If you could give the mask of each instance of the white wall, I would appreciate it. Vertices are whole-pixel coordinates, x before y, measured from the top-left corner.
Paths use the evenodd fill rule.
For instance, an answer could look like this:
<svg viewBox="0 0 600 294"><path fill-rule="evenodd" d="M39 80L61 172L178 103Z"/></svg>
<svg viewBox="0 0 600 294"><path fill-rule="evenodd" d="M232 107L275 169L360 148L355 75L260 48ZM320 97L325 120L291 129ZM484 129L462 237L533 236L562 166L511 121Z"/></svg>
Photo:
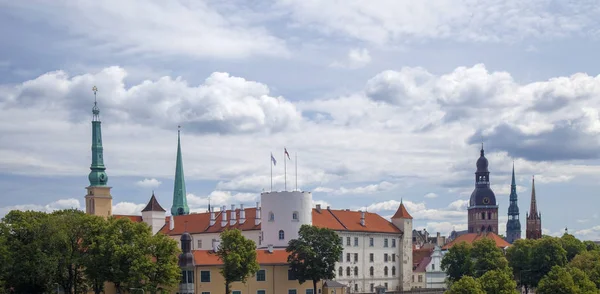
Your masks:
<svg viewBox="0 0 600 294"><path fill-rule="evenodd" d="M445 281L446 277L446 273L441 269L441 261L443 256L440 247L436 246L431 256L431 260L426 268L426 288L445 288L446 286Z"/></svg>
<svg viewBox="0 0 600 294"><path fill-rule="evenodd" d="M166 221L166 212L154 211L144 211L146 212L142 212L142 220L151 227L153 236L155 234L165 225Z"/></svg>
<svg viewBox="0 0 600 294"><path fill-rule="evenodd" d="M312 194L309 192L295 191L284 191L280 192L265 192L261 194L261 228L263 241L261 247L267 247L270 243L275 247L287 247L289 241L298 238L298 231L303 224L312 224ZM280 240L278 235L281 229L284 233L284 238ZM298 219L293 219L293 213L297 213ZM271 213L275 219L270 219Z"/></svg>

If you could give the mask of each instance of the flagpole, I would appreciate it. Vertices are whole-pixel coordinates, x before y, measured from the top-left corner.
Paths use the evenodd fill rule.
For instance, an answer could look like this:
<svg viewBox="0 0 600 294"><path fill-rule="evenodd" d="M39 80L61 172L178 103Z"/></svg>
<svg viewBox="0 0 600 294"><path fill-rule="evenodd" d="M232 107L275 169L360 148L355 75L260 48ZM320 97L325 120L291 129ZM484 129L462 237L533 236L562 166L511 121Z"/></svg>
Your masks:
<svg viewBox="0 0 600 294"><path fill-rule="evenodd" d="M272 192L273 180L272 181L273 175L272 171L273 163L273 156L271 152L270 165L269 163L270 167L271 174L270 181L270 192Z"/></svg>
<svg viewBox="0 0 600 294"><path fill-rule="evenodd" d="M298 176L297 169L297 151L295 154L295 187L296 185L295 190L298 191L298 181L297 174Z"/></svg>
<svg viewBox="0 0 600 294"><path fill-rule="evenodd" d="M285 149L284 147L284 157L283 155L284 163L284 191L287 191L287 173L286 164L287 160L284 158L286 158Z"/></svg>

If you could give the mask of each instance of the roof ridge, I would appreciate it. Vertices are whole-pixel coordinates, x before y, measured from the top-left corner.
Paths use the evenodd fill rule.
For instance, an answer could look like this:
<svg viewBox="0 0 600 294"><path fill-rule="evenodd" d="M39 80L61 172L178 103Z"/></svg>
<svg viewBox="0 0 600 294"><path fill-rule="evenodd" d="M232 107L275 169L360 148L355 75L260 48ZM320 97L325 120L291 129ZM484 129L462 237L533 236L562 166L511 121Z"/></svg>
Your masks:
<svg viewBox="0 0 600 294"><path fill-rule="evenodd" d="M349 230L348 229L346 225L344 225L344 223L340 221L338 217L334 214L332 210L328 209L329 213L336 219L336 222L337 220L339 224L343 226L345 230Z"/></svg>

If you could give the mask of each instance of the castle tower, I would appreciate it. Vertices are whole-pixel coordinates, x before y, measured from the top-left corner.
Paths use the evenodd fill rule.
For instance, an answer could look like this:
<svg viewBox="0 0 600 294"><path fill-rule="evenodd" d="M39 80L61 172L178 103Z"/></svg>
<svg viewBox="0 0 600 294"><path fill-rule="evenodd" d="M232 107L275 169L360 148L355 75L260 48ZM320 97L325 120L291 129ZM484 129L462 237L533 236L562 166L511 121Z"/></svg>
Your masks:
<svg viewBox="0 0 600 294"><path fill-rule="evenodd" d="M475 188L471 195L468 210L468 229L469 233L479 233L492 232L498 234L498 207L494 193L490 187L490 182L488 166L488 161L484 154L483 143L480 152L480 157L477 161L476 165L477 167Z"/></svg>
<svg viewBox="0 0 600 294"><path fill-rule="evenodd" d="M92 119L92 144L91 148L92 154L92 162L90 168L90 172L88 177L90 184L86 189L88 194L85 196L86 206L86 213L89 214L107 217L112 215L112 197L110 193L111 187L107 186L108 177L107 177L103 160L103 151L101 129L101 122L99 116L100 111L98 107L96 97L97 89L94 85L93 89L94 95L94 105L92 109L93 118Z"/></svg>
<svg viewBox="0 0 600 294"><path fill-rule="evenodd" d="M300 227L305 224L312 225L312 196L311 192L297 191L282 191L280 192L265 192L261 193L261 240L262 247L267 247L271 245L275 248L280 247L287 247L288 243L291 239L297 239Z"/></svg>
<svg viewBox="0 0 600 294"><path fill-rule="evenodd" d="M152 234L156 234L165 224L166 212L158 202L153 192L151 197L146 207L142 211L142 220L152 228Z"/></svg>
<svg viewBox="0 0 600 294"><path fill-rule="evenodd" d="M195 294L194 279L194 272L195 264L194 257L191 251L191 247L192 239L191 235L186 230L181 236L180 240L181 242L181 248L182 252L179 257L178 264L182 272L182 278L179 285L179 289L178 293L183 294Z"/></svg>
<svg viewBox="0 0 600 294"><path fill-rule="evenodd" d="M185 215L189 214L189 208L187 204L186 188L185 183L183 165L181 149L180 138L180 127L178 127L178 143L177 147L176 168L174 184L173 202L171 209L171 214L174 216L181 215Z"/></svg>
<svg viewBox="0 0 600 294"><path fill-rule="evenodd" d="M399 243L400 245L397 253L401 260L400 265L400 283L402 290L407 291L411 289L412 287L411 283L413 274L413 249L412 236L413 226L412 222L413 218L406 209L401 199L400 205L396 212L391 218L392 224L403 232L402 239Z"/></svg>
<svg viewBox="0 0 600 294"><path fill-rule="evenodd" d="M510 204L508 210L508 219L506 229L506 241L512 244L516 240L521 239L521 225L519 217L518 198L516 191L516 187L514 165L513 161L512 177L511 188L510 200Z"/></svg>
<svg viewBox="0 0 600 294"><path fill-rule="evenodd" d="M527 217L526 234L526 239L538 239L542 237L541 220L541 213L538 212L537 207L535 187L535 180L533 177L532 182L532 192L531 197L530 210L526 217Z"/></svg>

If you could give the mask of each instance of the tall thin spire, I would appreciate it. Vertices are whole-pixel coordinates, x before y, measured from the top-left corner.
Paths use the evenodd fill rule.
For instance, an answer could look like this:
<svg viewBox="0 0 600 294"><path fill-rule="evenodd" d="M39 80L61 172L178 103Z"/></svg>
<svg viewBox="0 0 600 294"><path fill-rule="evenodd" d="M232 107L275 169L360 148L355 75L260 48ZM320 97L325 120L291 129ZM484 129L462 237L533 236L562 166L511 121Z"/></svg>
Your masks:
<svg viewBox="0 0 600 294"><path fill-rule="evenodd" d="M171 209L171 214L175 216L176 215L184 215L189 214L189 208L187 204L186 188L185 183L182 156L180 138L180 126L178 126L178 141L176 163L176 167L174 184L173 203Z"/></svg>
<svg viewBox="0 0 600 294"><path fill-rule="evenodd" d="M537 205L535 187L535 179L533 175L532 180L532 190L530 208L529 214L530 216L532 215L537 216L538 212L537 209Z"/></svg>
<svg viewBox="0 0 600 294"><path fill-rule="evenodd" d="M100 111L97 104L97 99L96 97L98 90L95 85L92 89L94 96L94 105L92 109L93 118L92 119L92 144L91 148L92 154L92 162L90 168L91 171L88 177L91 186L106 186L108 178L105 171L106 169L103 162L103 151L101 129L101 122L99 116Z"/></svg>
<svg viewBox="0 0 600 294"><path fill-rule="evenodd" d="M515 175L514 160L513 163L512 174L511 189L511 193L509 198L508 219L506 227L506 241L512 244L516 240L521 239L521 225L519 217L518 196L517 196Z"/></svg>
<svg viewBox="0 0 600 294"><path fill-rule="evenodd" d="M527 216L526 239L538 239L542 237L541 219L541 215L538 211L537 207L537 203L535 187L535 179L533 176L532 181L532 190L531 199L530 210Z"/></svg>

